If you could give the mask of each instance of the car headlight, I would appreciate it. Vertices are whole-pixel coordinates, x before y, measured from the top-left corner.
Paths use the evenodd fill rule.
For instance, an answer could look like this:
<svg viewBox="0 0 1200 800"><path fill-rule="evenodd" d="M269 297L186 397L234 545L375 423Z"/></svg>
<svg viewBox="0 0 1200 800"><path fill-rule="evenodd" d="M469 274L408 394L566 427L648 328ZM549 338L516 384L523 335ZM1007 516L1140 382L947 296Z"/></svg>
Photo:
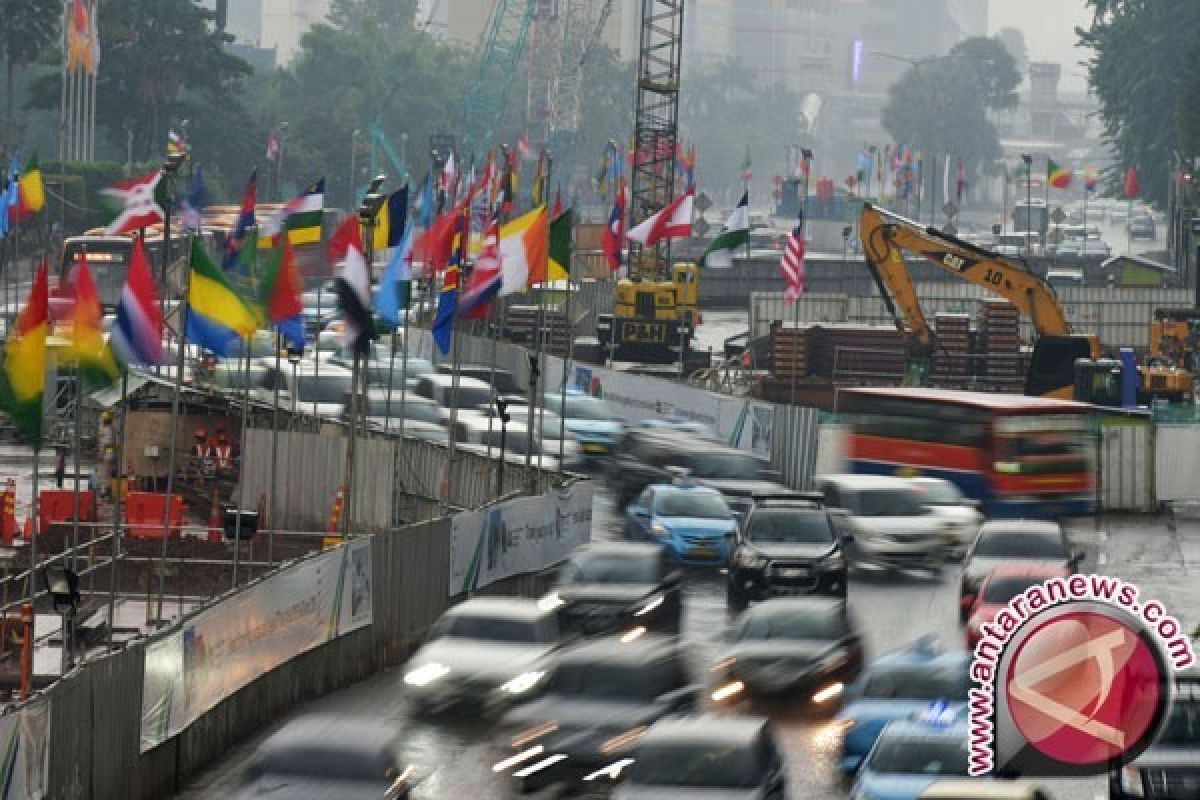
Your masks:
<svg viewBox="0 0 1200 800"><path fill-rule="evenodd" d="M760 568L766 565L767 559L759 552L751 548L743 548L738 551L737 559L738 564L744 567L754 569Z"/></svg>
<svg viewBox="0 0 1200 800"><path fill-rule="evenodd" d="M671 535L670 530L662 524L656 522L651 525L650 529L652 534L657 537L663 539L668 539Z"/></svg>
<svg viewBox="0 0 1200 800"><path fill-rule="evenodd" d="M647 615L663 605L665 598L663 594L655 594L646 600L634 614L635 618Z"/></svg>
<svg viewBox="0 0 1200 800"><path fill-rule="evenodd" d="M547 612L556 610L567 604L557 592L553 591L539 599L538 604L540 609Z"/></svg>
<svg viewBox="0 0 1200 800"><path fill-rule="evenodd" d="M819 559L816 566L820 569L825 570L839 570L845 568L846 562L843 553L839 550L835 550Z"/></svg>
<svg viewBox="0 0 1200 800"><path fill-rule="evenodd" d="M527 671L519 675L501 686L501 691L514 695L523 694L529 692L539 684L546 674L544 670Z"/></svg>
<svg viewBox="0 0 1200 800"><path fill-rule="evenodd" d="M1120 773L1120 781L1121 789L1125 794L1136 797L1144 797L1144 787L1140 770L1136 767L1132 766L1125 766Z"/></svg>
<svg viewBox="0 0 1200 800"><path fill-rule="evenodd" d="M444 665L436 662L430 662L405 674L404 679L405 684L416 687L424 687L446 676L451 670Z"/></svg>

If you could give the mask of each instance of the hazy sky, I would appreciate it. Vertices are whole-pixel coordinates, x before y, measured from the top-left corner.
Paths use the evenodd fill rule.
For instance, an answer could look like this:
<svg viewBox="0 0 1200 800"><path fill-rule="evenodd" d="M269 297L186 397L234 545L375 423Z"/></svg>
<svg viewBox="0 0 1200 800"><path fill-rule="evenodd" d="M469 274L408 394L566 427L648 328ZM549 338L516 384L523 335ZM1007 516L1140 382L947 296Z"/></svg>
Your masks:
<svg viewBox="0 0 1200 800"><path fill-rule="evenodd" d="M1014 27L1023 30L1031 60L1051 61L1063 64L1063 88L1081 90L1086 82L1078 63L1086 58L1087 51L1076 47L1075 26L1087 27L1092 15L1083 0L990 0L988 24L992 33L1001 28Z"/></svg>

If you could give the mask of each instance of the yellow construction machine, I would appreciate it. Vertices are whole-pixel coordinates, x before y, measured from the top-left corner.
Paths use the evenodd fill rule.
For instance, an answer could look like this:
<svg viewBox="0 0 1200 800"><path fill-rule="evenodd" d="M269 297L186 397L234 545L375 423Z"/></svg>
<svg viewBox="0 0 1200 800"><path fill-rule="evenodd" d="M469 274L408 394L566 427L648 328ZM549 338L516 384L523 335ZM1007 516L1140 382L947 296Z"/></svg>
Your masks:
<svg viewBox="0 0 1200 800"><path fill-rule="evenodd" d="M700 320L697 310L699 287L699 271L697 265L683 262L673 264L670 280L648 280L623 278L616 283L613 314L598 316L597 335L606 352L611 351L612 360L656 364L679 363L681 346L686 356Z"/></svg>

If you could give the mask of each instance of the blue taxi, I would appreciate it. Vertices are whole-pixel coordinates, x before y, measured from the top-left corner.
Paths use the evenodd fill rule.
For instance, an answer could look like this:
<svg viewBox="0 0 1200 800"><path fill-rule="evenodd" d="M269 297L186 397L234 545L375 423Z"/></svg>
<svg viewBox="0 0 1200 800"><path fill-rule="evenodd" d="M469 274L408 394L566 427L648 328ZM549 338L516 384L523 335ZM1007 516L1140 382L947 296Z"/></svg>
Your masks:
<svg viewBox="0 0 1200 800"><path fill-rule="evenodd" d="M956 712L966 708L971 655L965 650L939 651L935 637L924 637L907 648L884 655L872 663L854 684L847 688L844 698L845 706L831 725L840 735L839 770L848 777L858 771L885 726L894 721L907 719L939 703Z"/></svg>
<svg viewBox="0 0 1200 800"><path fill-rule="evenodd" d="M955 777L967 778L969 761L967 716L964 709L953 710L943 703L936 704L906 720L891 722L881 732L858 774L851 793L852 800L917 800L928 787L939 780Z"/></svg>
<svg viewBox="0 0 1200 800"><path fill-rule="evenodd" d="M681 481L674 484L653 484L645 488L627 507L625 521L625 533L628 539L657 542L665 547L677 563L690 565L726 565L734 540L737 524L735 516L721 493L716 490Z"/></svg>

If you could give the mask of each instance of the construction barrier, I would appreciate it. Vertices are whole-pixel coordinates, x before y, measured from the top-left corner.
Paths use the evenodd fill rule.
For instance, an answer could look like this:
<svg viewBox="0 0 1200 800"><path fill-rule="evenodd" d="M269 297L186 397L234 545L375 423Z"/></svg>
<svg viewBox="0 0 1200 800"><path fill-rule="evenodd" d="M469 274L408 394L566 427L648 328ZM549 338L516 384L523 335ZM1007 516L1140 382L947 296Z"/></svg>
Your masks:
<svg viewBox="0 0 1200 800"><path fill-rule="evenodd" d="M163 537L165 531L163 525L166 500L166 495L162 493L138 492L129 492L126 505L126 514L129 534L135 537L157 539ZM184 508L183 498L173 494L171 512L168 523L171 528L177 530L183 526Z"/></svg>
<svg viewBox="0 0 1200 800"><path fill-rule="evenodd" d="M0 518L0 534L5 545L11 545L19 530L15 515L16 497L16 490L15 481L10 478L3 493L3 499L2 518Z"/></svg>
<svg viewBox="0 0 1200 800"><path fill-rule="evenodd" d="M74 521L75 490L56 489L52 490L44 489L39 492L39 530L46 530L50 525ZM94 490L79 492L79 521L84 522L93 522L97 521L96 495Z"/></svg>

